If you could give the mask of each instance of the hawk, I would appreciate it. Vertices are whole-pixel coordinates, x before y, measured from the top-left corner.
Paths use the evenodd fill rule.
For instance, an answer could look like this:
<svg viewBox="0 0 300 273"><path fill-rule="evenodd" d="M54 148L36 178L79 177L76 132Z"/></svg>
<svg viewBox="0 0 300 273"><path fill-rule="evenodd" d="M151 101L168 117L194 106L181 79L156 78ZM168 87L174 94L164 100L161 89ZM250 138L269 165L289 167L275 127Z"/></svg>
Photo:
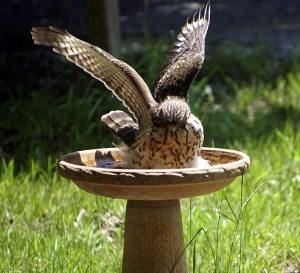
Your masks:
<svg viewBox="0 0 300 273"><path fill-rule="evenodd" d="M126 106L133 117L122 111L114 111L102 116L101 120L113 133L119 137L124 144L121 148L122 167L146 169L153 168L174 168L207 167L208 164L200 155L204 137L202 124L198 118L192 114L188 102L188 90L204 61L205 39L210 20L210 7L209 2L195 14L192 20L188 20L179 33L167 60L150 90L139 74L128 64L114 57L105 51L75 37L66 31L54 26L46 27L33 27L31 33L35 44L53 47L54 51L65 56L70 61L74 63L99 80Z"/></svg>

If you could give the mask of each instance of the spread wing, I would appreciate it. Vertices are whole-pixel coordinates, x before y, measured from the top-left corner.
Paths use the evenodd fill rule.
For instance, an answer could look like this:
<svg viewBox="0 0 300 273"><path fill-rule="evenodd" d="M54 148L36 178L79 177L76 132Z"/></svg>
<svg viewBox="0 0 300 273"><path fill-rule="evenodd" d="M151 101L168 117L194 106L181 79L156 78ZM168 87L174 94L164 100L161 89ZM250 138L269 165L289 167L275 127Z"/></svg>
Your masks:
<svg viewBox="0 0 300 273"><path fill-rule="evenodd" d="M144 81L133 68L124 62L117 59L103 50L95 46L81 40L73 36L66 31L56 27L50 26L49 28L45 27L37 27L33 28L31 33L35 44L53 47L54 51L65 56L66 58L80 67L97 79L104 83L107 88L112 91L115 96L124 103L124 104L134 116L137 120L138 125L141 129L146 128L151 124L151 117L148 110L152 106L156 104L147 85Z"/></svg>
<svg viewBox="0 0 300 273"><path fill-rule="evenodd" d="M210 20L210 6L209 2L196 14L195 14L192 21L185 24L179 34L171 52L165 64L156 79L151 90L154 98L157 102L161 102L168 96L177 96L187 100L188 90L195 76L196 76L204 61L205 49L205 39Z"/></svg>

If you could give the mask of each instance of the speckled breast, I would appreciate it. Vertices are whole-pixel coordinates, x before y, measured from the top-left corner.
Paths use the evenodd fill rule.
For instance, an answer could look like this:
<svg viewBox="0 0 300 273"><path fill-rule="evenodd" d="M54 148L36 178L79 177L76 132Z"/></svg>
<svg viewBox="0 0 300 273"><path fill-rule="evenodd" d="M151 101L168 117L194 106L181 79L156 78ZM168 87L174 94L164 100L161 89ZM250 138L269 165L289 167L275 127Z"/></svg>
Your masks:
<svg viewBox="0 0 300 273"><path fill-rule="evenodd" d="M201 122L193 115L189 118L185 128L177 128L165 127L167 128L156 127L142 135L134 146L129 151L127 161L131 168L181 168L196 167L197 159L200 155L201 148L203 141L203 128Z"/></svg>

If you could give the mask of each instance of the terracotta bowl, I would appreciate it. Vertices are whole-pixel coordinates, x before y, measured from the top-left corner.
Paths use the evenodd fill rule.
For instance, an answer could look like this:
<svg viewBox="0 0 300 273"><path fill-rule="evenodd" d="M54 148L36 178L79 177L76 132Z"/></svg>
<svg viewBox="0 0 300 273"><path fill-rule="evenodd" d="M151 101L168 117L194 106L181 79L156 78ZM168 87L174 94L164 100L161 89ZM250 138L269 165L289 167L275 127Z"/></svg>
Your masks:
<svg viewBox="0 0 300 273"><path fill-rule="evenodd" d="M203 148L201 153L203 158L209 161L211 166L207 168L162 169L124 169L118 168L118 161L120 160L119 149L115 148L107 148L103 149L95 149L75 152L62 156L58 164L60 175L66 178L71 179L81 188L86 191L93 194L116 198L131 200L170 200L208 194L223 188L229 184L238 176L242 175L248 171L250 166L250 158L244 153L232 150L215 148Z"/></svg>

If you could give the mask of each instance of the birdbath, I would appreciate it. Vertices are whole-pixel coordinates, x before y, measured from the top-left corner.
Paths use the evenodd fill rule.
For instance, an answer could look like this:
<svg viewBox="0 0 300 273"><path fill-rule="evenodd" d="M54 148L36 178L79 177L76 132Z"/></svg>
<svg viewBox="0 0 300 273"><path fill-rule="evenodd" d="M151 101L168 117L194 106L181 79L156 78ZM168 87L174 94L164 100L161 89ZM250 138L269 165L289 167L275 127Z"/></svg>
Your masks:
<svg viewBox="0 0 300 273"><path fill-rule="evenodd" d="M204 159L209 160L211 166L207 168L163 169L122 169L117 167L120 160L120 150L116 148L106 148L80 151L64 155L60 160L58 165L61 176L73 180L75 184L84 190L92 194L128 200L126 208L124 241L122 273L167 273L174 272L187 273L188 269L184 251L185 248L183 234L180 203L179 199L212 193L227 186L236 178L249 170L250 160L246 154L233 150L213 148L202 148L201 154Z"/></svg>

